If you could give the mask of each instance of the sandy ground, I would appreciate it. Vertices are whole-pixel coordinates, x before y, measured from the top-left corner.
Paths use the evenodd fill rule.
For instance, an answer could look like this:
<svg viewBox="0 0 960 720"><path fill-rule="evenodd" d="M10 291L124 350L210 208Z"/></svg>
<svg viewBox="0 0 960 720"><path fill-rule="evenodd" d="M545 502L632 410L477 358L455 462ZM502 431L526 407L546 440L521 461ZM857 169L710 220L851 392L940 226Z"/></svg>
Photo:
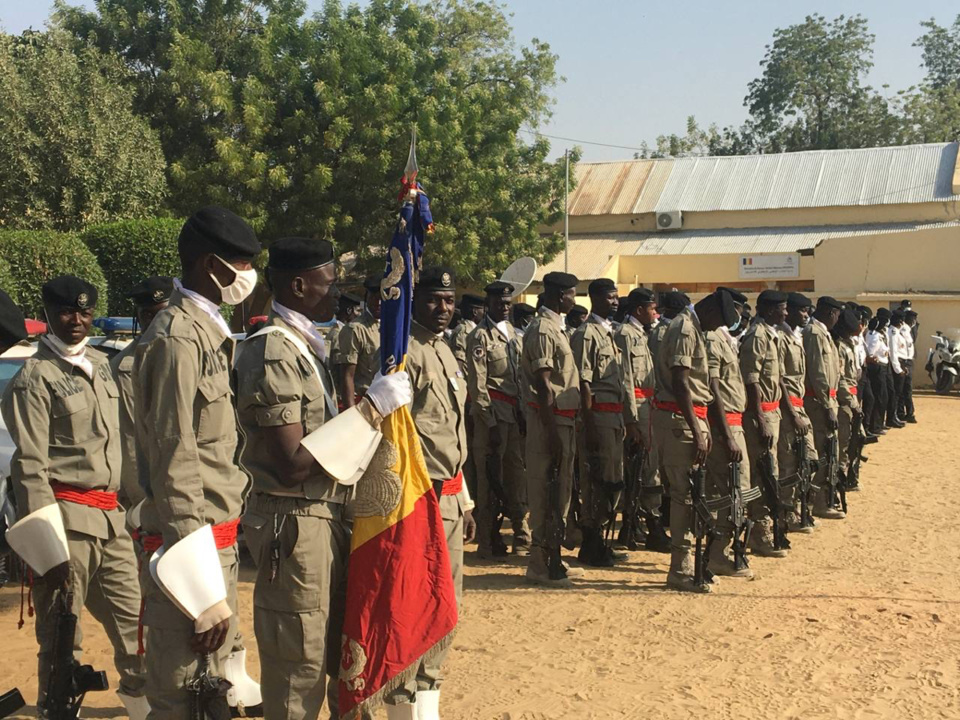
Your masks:
<svg viewBox="0 0 960 720"><path fill-rule="evenodd" d="M789 559L753 559L754 581L722 580L711 596L686 596L665 589L666 557L637 551L626 565L607 571L591 571L569 591L538 590L524 584L520 562L483 566L468 554L465 606L442 703L445 718L545 719L570 717L848 719L960 718L960 536L956 499L960 494L960 466L955 428L960 419L960 398L918 397L919 425L892 432L878 445L871 446L862 475L863 492L849 495L851 513L846 521L823 521L813 536L795 536ZM17 684L31 703L35 698L35 643L29 625L17 633L18 590L10 587L0 590L0 691ZM87 657L98 668L111 668L111 653L102 630L86 618ZM112 691L90 697L84 717L123 717ZM249 569L241 589L242 618L252 645Z"/></svg>

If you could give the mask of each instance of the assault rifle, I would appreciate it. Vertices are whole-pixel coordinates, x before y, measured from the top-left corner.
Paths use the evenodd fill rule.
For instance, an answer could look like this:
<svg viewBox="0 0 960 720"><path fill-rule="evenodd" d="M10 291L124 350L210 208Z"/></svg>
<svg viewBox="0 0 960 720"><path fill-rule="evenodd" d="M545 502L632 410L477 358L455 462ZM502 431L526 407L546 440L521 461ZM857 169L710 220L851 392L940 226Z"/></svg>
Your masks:
<svg viewBox="0 0 960 720"><path fill-rule="evenodd" d="M835 432L827 438L826 447L826 472L829 489L829 506L836 507L838 503L843 512L847 512L846 492L839 468L839 435Z"/></svg>
<svg viewBox="0 0 960 720"><path fill-rule="evenodd" d="M749 566L746 554L753 523L747 516L745 498L740 486L740 473L741 467L739 462L730 464L730 517L734 530L732 545L735 570L741 570Z"/></svg>
<svg viewBox="0 0 960 720"><path fill-rule="evenodd" d="M813 464L808 458L808 442L807 435L798 433L794 445L794 453L796 458L798 481L798 492L800 500L800 527L814 527L813 518L810 505L810 495L813 488L814 470Z"/></svg>
<svg viewBox="0 0 960 720"><path fill-rule="evenodd" d="M694 574L694 584L698 587L703 587L712 581L712 574L708 569L708 555L715 533L715 525L712 515L705 498L705 485L706 469L704 465L699 465L691 470L689 477L692 506L693 510L693 532L695 537Z"/></svg>
<svg viewBox="0 0 960 720"><path fill-rule="evenodd" d="M771 516L773 525L773 547L778 550L791 548L790 542L786 535L786 509L780 495L780 485L777 475L774 459L770 450L765 450L759 460L761 486L765 502Z"/></svg>
<svg viewBox="0 0 960 720"><path fill-rule="evenodd" d="M638 445L628 457L628 461L625 465L625 493L623 515L623 521L621 531L625 546L630 550L639 550L635 540L639 528L640 506L639 499L642 488L642 476L649 454L647 449L642 445Z"/></svg>
<svg viewBox="0 0 960 720"><path fill-rule="evenodd" d="M46 696L41 706L50 720L73 720L79 717L79 712L86 693L96 691L104 691L109 688L105 671L96 671L89 665L82 665L75 659L74 652L78 618L72 611L73 592L62 590L59 594L59 614L55 638L51 671L48 679Z"/></svg>
<svg viewBox="0 0 960 720"><path fill-rule="evenodd" d="M559 464L551 468L548 476L547 491L548 510L547 565L548 575L551 580L559 580L566 577L566 572L563 567L561 556L561 544L564 538L565 530L565 524L562 509L562 501L560 489L560 473Z"/></svg>
<svg viewBox="0 0 960 720"><path fill-rule="evenodd" d="M502 526L502 517L507 513L508 505L506 494L503 484L502 465L499 454L495 451L490 451L487 456L485 462L486 475L490 492L487 500L488 506L485 511L490 513L491 520L490 525L491 541L491 547L495 555L507 555L507 548L500 534L500 530Z"/></svg>
<svg viewBox="0 0 960 720"><path fill-rule="evenodd" d="M201 658L195 678L188 682L186 688L190 697L190 720L231 720L231 711L225 695L232 686L230 682L220 677L213 676L209 670L210 655L206 654Z"/></svg>
<svg viewBox="0 0 960 720"><path fill-rule="evenodd" d="M19 690L15 688L0 695L0 718L4 718L9 716L16 712L26 705Z"/></svg>
<svg viewBox="0 0 960 720"><path fill-rule="evenodd" d="M848 460L848 469L844 479L845 489L858 489L861 463L868 460L863 454L864 446L869 443L878 441L876 437L868 438L863 430L862 415L857 413L854 417L851 428L851 435L846 449Z"/></svg>

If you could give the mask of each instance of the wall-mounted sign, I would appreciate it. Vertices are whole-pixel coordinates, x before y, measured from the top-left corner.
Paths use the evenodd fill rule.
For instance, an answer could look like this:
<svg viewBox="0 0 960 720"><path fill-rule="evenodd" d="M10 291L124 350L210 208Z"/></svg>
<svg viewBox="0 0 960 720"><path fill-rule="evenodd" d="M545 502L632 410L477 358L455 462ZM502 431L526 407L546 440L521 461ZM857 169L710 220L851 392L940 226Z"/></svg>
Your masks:
<svg viewBox="0 0 960 720"><path fill-rule="evenodd" d="M800 273L800 255L796 253L780 254L748 255L740 256L739 273L739 279L794 278L798 278Z"/></svg>

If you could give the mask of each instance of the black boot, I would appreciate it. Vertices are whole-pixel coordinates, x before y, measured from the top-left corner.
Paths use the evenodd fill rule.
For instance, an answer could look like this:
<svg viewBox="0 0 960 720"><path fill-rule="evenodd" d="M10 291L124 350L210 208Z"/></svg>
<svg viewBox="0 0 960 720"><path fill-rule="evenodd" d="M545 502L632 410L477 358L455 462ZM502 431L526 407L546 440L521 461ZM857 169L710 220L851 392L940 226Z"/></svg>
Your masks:
<svg viewBox="0 0 960 720"><path fill-rule="evenodd" d="M653 516L646 517L647 531L648 529L645 545L646 550L661 553L671 553L671 543L660 518Z"/></svg>
<svg viewBox="0 0 960 720"><path fill-rule="evenodd" d="M584 564L594 567L612 567L614 563L611 550L605 545L600 529L584 528L583 533L583 540L581 548L578 554L578 559Z"/></svg>

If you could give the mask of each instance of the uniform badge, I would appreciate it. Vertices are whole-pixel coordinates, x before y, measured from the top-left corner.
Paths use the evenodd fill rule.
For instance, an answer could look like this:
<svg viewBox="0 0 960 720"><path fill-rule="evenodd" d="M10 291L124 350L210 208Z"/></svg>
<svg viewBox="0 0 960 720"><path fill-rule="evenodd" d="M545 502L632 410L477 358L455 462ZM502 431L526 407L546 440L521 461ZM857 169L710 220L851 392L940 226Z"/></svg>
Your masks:
<svg viewBox="0 0 960 720"><path fill-rule="evenodd" d="M478 345L474 350L474 357L478 359L482 359L485 354L485 348Z"/></svg>
<svg viewBox="0 0 960 720"><path fill-rule="evenodd" d="M452 279L450 273L444 272L441 277L441 284L445 287L450 287L452 283Z"/></svg>
<svg viewBox="0 0 960 720"><path fill-rule="evenodd" d="M160 303L163 299L164 295L163 291L158 289L154 291L152 297L155 303Z"/></svg>
<svg viewBox="0 0 960 720"><path fill-rule="evenodd" d="M77 305L80 309L84 309L88 308L89 299L87 293L80 293L77 297L76 301Z"/></svg>

